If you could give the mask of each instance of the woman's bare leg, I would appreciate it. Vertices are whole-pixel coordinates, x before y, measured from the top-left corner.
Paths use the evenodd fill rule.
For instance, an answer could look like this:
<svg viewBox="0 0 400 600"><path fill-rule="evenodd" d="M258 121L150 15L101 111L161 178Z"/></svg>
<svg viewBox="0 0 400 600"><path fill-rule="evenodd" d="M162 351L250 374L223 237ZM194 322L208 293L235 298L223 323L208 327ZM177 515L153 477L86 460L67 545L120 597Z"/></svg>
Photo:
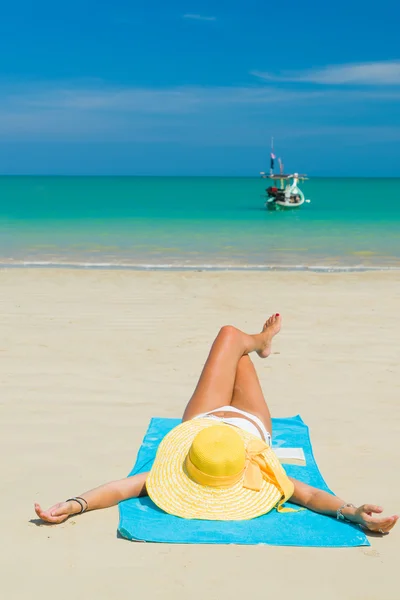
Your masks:
<svg viewBox="0 0 400 600"><path fill-rule="evenodd" d="M272 425L270 412L264 396L262 390L255 368L249 356L246 355L241 358L238 363L235 380L233 394L231 401L232 406L241 410L246 411L258 417L264 424L268 432L272 435Z"/></svg>
<svg viewBox="0 0 400 600"><path fill-rule="evenodd" d="M196 388L184 412L183 421L187 421L202 413L217 409L223 406L231 404L239 361L244 356L254 351L258 353L261 358L265 358L270 355L272 339L280 330L281 322L280 314L276 314L269 318L265 324L261 333L253 335L246 334L232 326L226 326L221 329L213 344Z"/></svg>

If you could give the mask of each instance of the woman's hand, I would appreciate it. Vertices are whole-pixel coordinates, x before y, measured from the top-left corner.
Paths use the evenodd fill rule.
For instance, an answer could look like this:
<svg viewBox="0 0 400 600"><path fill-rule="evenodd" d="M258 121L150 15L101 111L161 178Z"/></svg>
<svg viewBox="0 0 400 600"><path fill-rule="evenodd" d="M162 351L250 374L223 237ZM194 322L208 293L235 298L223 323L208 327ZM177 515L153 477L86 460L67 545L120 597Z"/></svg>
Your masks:
<svg viewBox="0 0 400 600"><path fill-rule="evenodd" d="M355 509L353 514L344 515L351 521L359 524L366 529L374 532L385 533L389 532L394 526L400 517L396 515L389 517L375 516L382 513L383 509L382 507L370 504L365 504Z"/></svg>
<svg viewBox="0 0 400 600"><path fill-rule="evenodd" d="M292 478L290 478L294 485L294 491L290 501L314 511L318 513L329 515L335 518L337 515L337 509L342 508L341 512L344 517L350 521L358 524L370 531L381 533L388 533L394 526L400 517L396 515L388 517L379 516L383 511L382 507L370 504L365 504L357 508L350 504L346 504L343 500L323 490L318 489Z"/></svg>
<svg viewBox="0 0 400 600"><path fill-rule="evenodd" d="M46 522L54 524L58 524L64 521L71 515L76 514L80 512L81 508L77 502L70 501L68 502L63 502L59 503L44 511L38 503L35 503L34 507L36 513L39 518Z"/></svg>
<svg viewBox="0 0 400 600"><path fill-rule="evenodd" d="M84 512L110 507L130 498L136 498L142 496L147 495L146 485L147 471L121 480L110 482L90 491L84 493L79 496L87 503L87 508ZM39 504L35 503L35 511L39 518L46 522L54 524L62 523L71 515L77 514L81 513L81 506L79 502L73 500L59 503L44 511Z"/></svg>

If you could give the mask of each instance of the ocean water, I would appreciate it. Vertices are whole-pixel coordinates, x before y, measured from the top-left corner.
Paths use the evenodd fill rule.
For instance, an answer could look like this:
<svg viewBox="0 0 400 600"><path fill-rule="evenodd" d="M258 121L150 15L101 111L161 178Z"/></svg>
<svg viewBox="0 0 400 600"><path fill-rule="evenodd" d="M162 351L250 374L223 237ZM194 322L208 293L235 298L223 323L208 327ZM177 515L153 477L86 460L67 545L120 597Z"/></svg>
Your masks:
<svg viewBox="0 0 400 600"><path fill-rule="evenodd" d="M91 177L0 177L0 264L5 265L40 265L107 266L138 268L319 268L327 269L400 268L400 179L312 179L301 186L310 203L292 211L267 211L264 206L267 181L259 178L179 178Z"/></svg>

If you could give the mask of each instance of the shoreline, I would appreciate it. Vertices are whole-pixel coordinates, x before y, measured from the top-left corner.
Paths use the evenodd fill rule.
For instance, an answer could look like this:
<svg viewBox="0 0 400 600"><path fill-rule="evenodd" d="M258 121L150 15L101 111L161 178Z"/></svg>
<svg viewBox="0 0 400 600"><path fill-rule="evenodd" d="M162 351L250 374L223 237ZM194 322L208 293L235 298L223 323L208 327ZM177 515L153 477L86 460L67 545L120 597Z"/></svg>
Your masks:
<svg viewBox="0 0 400 600"><path fill-rule="evenodd" d="M358 273L367 272L400 272L400 266L382 265L371 266L361 265L264 265L252 264L248 265L216 264L201 264L197 265L171 264L116 263L108 262L101 263L87 262L65 262L39 261L22 261L18 262L0 262L0 270L14 269L83 270L100 270L144 272L196 272L200 271L211 272L290 272L341 273L354 272Z"/></svg>

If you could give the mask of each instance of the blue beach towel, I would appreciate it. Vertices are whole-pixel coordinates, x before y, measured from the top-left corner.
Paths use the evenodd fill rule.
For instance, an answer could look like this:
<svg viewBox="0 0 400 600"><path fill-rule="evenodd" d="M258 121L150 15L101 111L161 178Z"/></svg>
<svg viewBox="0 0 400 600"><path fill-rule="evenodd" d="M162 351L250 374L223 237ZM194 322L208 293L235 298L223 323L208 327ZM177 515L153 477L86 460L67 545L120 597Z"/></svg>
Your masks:
<svg viewBox="0 0 400 600"><path fill-rule="evenodd" d="M161 510L147 497L123 501L119 506L120 513L119 532L126 539L139 541L173 543L244 544L263 544L287 546L328 547L349 547L369 545L367 538L358 526L305 510L299 512L279 514L274 509L266 515L247 521L218 521L188 520L170 515ZM313 486L329 491L319 471L313 455L308 429L300 416L273 420L273 447L302 447L306 458L306 466L284 465L286 471L289 475ZM179 419L153 418L143 441L134 467L129 476L150 470L160 441L171 429L180 423Z"/></svg>

